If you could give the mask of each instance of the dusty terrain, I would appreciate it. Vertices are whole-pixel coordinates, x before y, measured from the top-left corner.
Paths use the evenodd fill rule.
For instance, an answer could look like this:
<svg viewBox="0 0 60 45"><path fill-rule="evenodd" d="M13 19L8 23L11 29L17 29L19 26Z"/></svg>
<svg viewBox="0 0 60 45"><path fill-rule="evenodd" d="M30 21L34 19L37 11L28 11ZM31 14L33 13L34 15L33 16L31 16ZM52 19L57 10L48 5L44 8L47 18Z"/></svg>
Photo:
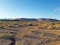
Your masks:
<svg viewBox="0 0 60 45"><path fill-rule="evenodd" d="M57 22L43 21L0 21L0 45L60 45L60 22L59 21Z"/></svg>

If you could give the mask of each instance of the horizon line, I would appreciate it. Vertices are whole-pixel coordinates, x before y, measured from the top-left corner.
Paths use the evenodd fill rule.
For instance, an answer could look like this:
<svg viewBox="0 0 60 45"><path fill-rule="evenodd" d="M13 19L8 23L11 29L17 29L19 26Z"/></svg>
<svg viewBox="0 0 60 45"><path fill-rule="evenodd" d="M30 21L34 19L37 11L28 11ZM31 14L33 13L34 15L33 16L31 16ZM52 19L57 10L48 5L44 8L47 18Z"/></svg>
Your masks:
<svg viewBox="0 0 60 45"><path fill-rule="evenodd" d="M56 18L26 18L26 19L56 19L56 20L60 20L60 19L56 19ZM17 16L16 18L0 18L0 19L20 19ZM20 18L21 19L21 18Z"/></svg>

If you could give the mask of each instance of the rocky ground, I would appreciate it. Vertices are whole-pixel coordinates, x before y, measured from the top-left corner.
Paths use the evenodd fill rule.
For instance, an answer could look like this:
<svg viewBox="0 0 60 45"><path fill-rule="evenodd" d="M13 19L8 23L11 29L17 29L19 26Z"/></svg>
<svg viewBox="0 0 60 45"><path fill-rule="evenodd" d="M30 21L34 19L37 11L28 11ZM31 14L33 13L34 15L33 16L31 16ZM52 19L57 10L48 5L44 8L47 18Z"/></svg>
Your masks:
<svg viewBox="0 0 60 45"><path fill-rule="evenodd" d="M17 23L13 22L10 23L4 22L3 23L0 27L0 45L60 45L60 29L51 29L41 28L37 25L33 24L35 25L30 25L32 24L28 25L20 25L20 23L15 22ZM25 23L24 21L23 23ZM4 25L3 26L3 24L4 24ZM40 25L40 24L39 23L39 25Z"/></svg>

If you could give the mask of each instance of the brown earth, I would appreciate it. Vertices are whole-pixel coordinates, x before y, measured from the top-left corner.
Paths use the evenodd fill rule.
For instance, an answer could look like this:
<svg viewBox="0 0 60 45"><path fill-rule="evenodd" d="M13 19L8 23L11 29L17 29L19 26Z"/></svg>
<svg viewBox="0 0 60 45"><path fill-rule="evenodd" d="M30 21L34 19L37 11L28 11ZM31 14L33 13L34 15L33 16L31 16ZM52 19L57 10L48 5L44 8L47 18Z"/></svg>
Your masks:
<svg viewBox="0 0 60 45"><path fill-rule="evenodd" d="M5 22L1 21L0 22L0 45L60 45L60 22L49 22L45 21L47 22L41 21L35 21L37 22L31 21L24 21L26 22L22 21L3 21ZM53 25L53 23L54 23L54 24ZM55 27L54 28L54 26L55 26Z"/></svg>

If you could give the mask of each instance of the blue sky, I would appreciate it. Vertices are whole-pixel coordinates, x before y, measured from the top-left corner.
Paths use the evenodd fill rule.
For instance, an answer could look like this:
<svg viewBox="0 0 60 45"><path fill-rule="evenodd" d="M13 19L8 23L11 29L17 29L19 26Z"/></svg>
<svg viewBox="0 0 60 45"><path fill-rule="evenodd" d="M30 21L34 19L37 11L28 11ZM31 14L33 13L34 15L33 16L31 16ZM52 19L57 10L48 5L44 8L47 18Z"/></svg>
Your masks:
<svg viewBox="0 0 60 45"><path fill-rule="evenodd" d="M54 19L60 19L60 0L0 0L0 18L54 18L52 19L56 18Z"/></svg>

